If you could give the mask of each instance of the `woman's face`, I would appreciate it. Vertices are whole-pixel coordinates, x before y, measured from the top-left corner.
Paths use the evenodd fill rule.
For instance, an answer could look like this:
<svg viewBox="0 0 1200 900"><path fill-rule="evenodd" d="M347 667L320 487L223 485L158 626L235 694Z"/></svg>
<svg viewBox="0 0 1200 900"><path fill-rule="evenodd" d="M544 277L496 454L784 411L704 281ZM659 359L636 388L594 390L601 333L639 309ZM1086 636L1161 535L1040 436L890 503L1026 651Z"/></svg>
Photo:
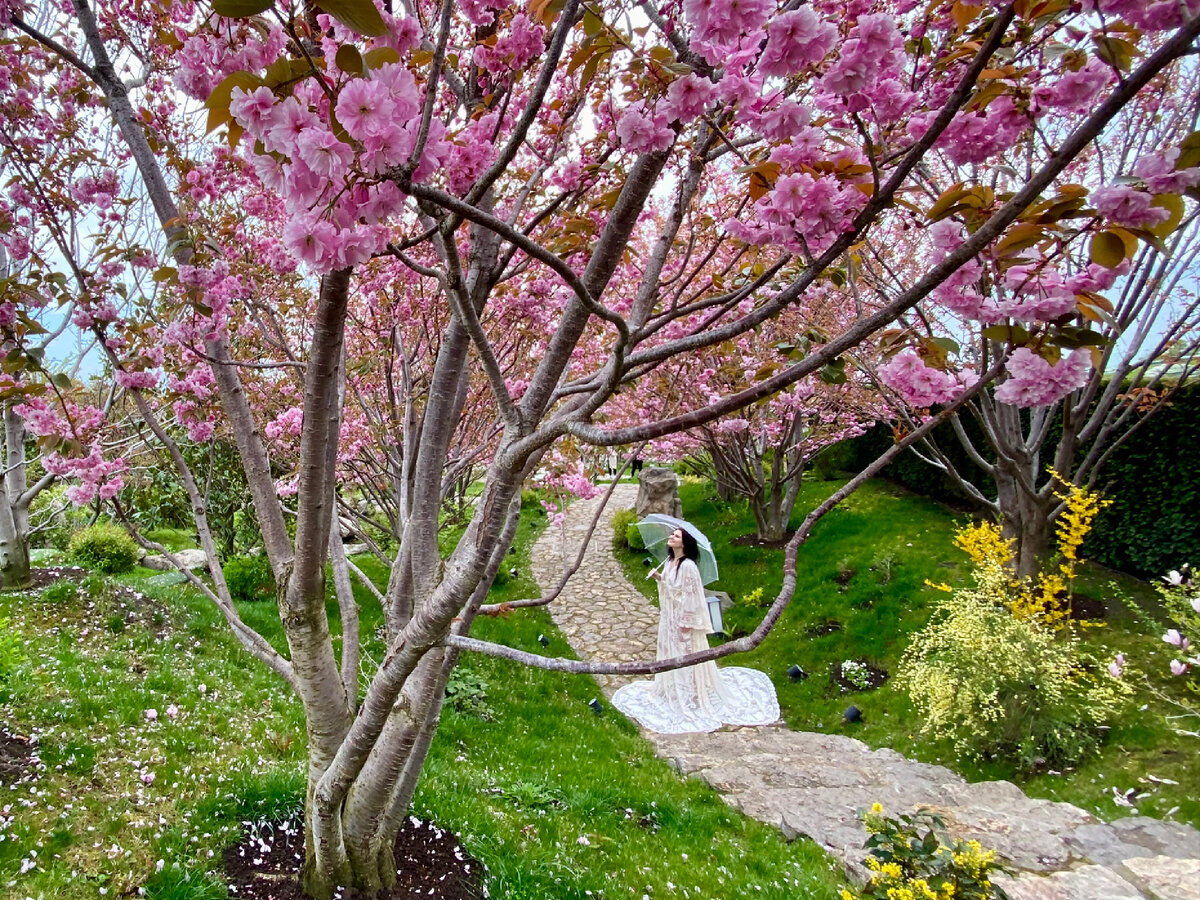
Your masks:
<svg viewBox="0 0 1200 900"><path fill-rule="evenodd" d="M673 551L682 550L683 544L683 536L682 529L677 529L667 538L667 547Z"/></svg>

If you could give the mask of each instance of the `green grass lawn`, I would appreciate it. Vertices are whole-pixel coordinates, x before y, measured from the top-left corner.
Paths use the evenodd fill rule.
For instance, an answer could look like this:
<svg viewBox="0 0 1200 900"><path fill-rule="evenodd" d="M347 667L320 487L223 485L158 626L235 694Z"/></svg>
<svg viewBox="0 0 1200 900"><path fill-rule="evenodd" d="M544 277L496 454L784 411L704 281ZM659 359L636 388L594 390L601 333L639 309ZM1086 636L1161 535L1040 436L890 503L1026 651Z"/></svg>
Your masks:
<svg viewBox="0 0 1200 900"><path fill-rule="evenodd" d="M88 578L82 591L0 595L0 613L20 637L25 661L0 689L0 709L11 732L36 736L41 769L34 782L0 792L0 897L48 900L123 896L142 888L151 900L217 900L227 895L219 876L221 850L256 821L295 814L303 798L303 725L298 704L284 685L238 647L211 606L185 586L149 585L150 572L137 571L117 579ZM462 662L414 804L414 813L460 833L466 849L487 866L490 896L508 898L751 897L830 900L839 881L828 857L807 841L785 842L777 830L732 812L707 786L677 776L628 722L608 710L597 717L586 705L599 692L590 678L531 670L492 658L468 657ZM480 636L539 651L538 634L549 636L551 654L570 652L544 612L529 611L480 622ZM533 595L527 550L546 519L535 506L524 516L512 562L519 576L502 575L492 597L498 601ZM242 604L241 614L280 648L284 643L272 603ZM375 604L363 597L364 656L377 661L383 649L374 634L381 617ZM382 566L360 559L373 577L383 578Z"/></svg>
<svg viewBox="0 0 1200 900"><path fill-rule="evenodd" d="M843 693L831 677L831 668L847 659L863 660L892 674L912 634L929 619L940 593L925 582L960 584L966 576L967 557L952 544L953 529L968 518L885 481L871 481L826 516L799 551L796 594L771 635L754 651L726 663L752 666L768 673L776 685L785 721L794 729L850 734L873 747L890 747L911 757L952 767L970 779L1015 779L1031 795L1072 802L1108 820L1133 812L1115 802L1113 790L1142 794L1135 807L1144 814L1200 823L1200 740L1175 734L1165 720L1166 707L1146 690L1108 734L1102 754L1076 770L1025 778L1010 764L959 759L947 745L921 739L919 721L907 697L887 683L873 691ZM733 540L755 530L747 504L718 501L710 484L689 482L680 487L685 517L702 529L716 548L721 577L712 587L726 591L738 602L725 616L726 629L735 635L753 630L782 585L782 551L734 545ZM1109 612L1103 627L1086 629L1086 637L1110 653L1121 651L1164 692L1178 688L1164 672L1171 655L1158 634L1148 634L1114 597L1114 586L1152 610L1155 595L1145 583L1092 566L1079 578L1079 594L1103 600ZM840 486L841 482L809 482L804 485L793 525ZM643 579L645 553L617 551L633 583L649 595L653 588ZM848 726L841 714L853 702L863 713L862 721ZM809 674L806 680L790 681L785 671L797 664ZM759 602L746 602L761 587Z"/></svg>

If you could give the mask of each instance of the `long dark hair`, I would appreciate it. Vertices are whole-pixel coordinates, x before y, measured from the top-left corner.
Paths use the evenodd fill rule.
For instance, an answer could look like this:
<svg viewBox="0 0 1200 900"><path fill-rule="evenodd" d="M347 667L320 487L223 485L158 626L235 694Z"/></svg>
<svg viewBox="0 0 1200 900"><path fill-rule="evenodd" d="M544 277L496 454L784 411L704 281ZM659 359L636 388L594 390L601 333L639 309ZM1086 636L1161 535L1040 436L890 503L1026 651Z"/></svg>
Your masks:
<svg viewBox="0 0 1200 900"><path fill-rule="evenodd" d="M682 537L682 558L690 559L694 562L698 562L699 556L699 546L694 536L685 529L680 529ZM682 561L680 557L675 556L674 551L672 551L673 560L677 568Z"/></svg>

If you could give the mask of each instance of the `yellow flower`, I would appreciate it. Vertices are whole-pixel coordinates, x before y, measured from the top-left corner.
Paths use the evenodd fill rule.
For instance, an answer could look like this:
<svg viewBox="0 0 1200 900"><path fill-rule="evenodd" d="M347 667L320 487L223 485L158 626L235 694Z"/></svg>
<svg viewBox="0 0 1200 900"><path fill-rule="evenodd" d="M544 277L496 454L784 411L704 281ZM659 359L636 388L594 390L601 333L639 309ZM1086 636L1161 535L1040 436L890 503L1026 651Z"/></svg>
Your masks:
<svg viewBox="0 0 1200 900"><path fill-rule="evenodd" d="M876 802L872 804L869 813L875 815L883 815L884 810L880 802Z"/></svg>
<svg viewBox="0 0 1200 900"><path fill-rule="evenodd" d="M840 900L856 900L853 894L848 890L843 888L840 892Z"/></svg>

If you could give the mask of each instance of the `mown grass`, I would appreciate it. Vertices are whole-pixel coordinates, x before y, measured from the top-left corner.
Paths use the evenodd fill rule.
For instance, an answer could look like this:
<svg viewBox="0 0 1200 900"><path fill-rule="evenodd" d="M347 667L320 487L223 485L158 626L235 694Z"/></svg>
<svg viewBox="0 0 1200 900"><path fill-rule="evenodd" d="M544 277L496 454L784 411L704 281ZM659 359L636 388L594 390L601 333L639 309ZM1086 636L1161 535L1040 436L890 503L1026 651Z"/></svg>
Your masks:
<svg viewBox="0 0 1200 900"><path fill-rule="evenodd" d="M221 850L258 821L293 816L302 802L304 729L299 705L286 687L234 643L216 611L187 586L147 585L152 572L135 572L115 580L89 579L88 591L0 595L0 611L19 632L27 659L3 687L1 714L13 732L36 735L41 767L33 781L0 792L0 897L91 898L143 891L153 900L218 900L228 895L220 877ZM491 658L468 657L462 663L414 803L414 813L460 833L466 849L486 865L490 896L507 898L698 897L833 898L837 879L828 857L809 842L786 843L776 830L733 813L708 787L678 777L624 719L607 710L597 717L586 705L599 692L591 679L529 669ZM526 612L479 622L480 636L543 652L566 654L567 645L543 612ZM493 593L497 601L533 595L527 552L546 519L532 504L523 518L516 547ZM242 616L282 649L284 644L273 604L241 604ZM361 593L365 658L380 659L379 609ZM367 558L359 563L381 581L383 568ZM536 640L540 633L551 639L544 652ZM118 595L121 584L142 596ZM338 618L332 599L329 608L335 632Z"/></svg>
<svg viewBox="0 0 1200 900"><path fill-rule="evenodd" d="M1143 582L1097 567L1084 567L1077 593L1104 602L1108 614L1102 627L1085 629L1085 637L1107 655L1122 651L1141 673L1128 676L1139 688L1138 699L1108 733L1102 754L1074 770L1024 775L1009 761L960 759L948 745L921 737L921 724L908 699L889 682L875 691L843 693L831 677L832 667L847 659L862 659L893 674L911 635L928 621L940 593L925 582L960 584L965 579L967 558L952 543L954 528L968 518L884 481L871 481L821 520L798 553L796 594L771 635L756 650L729 662L767 671L776 686L784 718L793 729L849 734L874 747L889 747L911 757L952 767L971 780L1000 779L1017 781L1030 795L1068 801L1109 820L1136 812L1200 824L1200 759L1196 738L1177 735L1165 717L1172 711L1142 683L1169 694L1179 688L1165 672L1171 650L1157 633L1149 633L1115 597L1121 591L1152 612L1157 608L1154 591ZM726 629L735 634L748 632L758 624L782 585L782 551L735 545L734 540L755 530L747 504L720 502L710 484L690 482L680 486L684 515L708 535L717 551L721 578L712 587L726 591L738 602L725 615ZM842 483L813 481L804 484L792 527ZM631 581L649 594L642 553L617 550ZM848 725L841 714L852 703L862 711L862 721ZM1114 800L1132 789L1140 797L1131 809ZM785 675L791 665L801 666L809 677L795 682ZM761 587L761 601L746 602Z"/></svg>

